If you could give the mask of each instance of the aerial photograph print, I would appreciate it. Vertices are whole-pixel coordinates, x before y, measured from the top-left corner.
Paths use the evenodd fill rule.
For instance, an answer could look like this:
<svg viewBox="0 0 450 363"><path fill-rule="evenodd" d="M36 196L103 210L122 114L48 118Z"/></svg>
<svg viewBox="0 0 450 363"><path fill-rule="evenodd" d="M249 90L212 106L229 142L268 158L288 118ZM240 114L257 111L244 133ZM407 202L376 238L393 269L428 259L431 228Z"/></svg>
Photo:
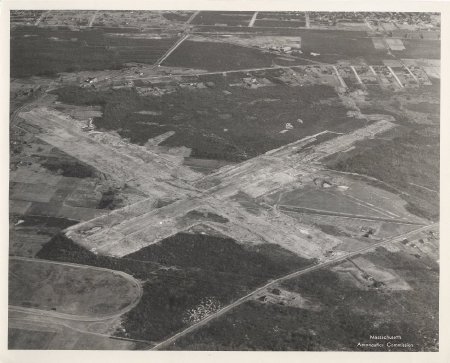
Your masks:
<svg viewBox="0 0 450 363"><path fill-rule="evenodd" d="M95 350L365 352L439 352L441 12L182 10L9 10L9 239L7 343L8 350Z"/></svg>

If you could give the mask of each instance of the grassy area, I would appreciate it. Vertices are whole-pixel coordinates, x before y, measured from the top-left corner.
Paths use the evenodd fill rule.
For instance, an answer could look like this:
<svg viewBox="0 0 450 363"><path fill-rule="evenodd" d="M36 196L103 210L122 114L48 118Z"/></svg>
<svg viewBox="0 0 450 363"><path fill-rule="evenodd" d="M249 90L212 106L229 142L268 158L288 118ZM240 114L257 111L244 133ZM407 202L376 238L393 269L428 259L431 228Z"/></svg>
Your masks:
<svg viewBox="0 0 450 363"><path fill-rule="evenodd" d="M439 59L441 58L440 45L440 40L432 40L410 39L401 39L405 47L404 51L393 51L391 52L400 58L414 58Z"/></svg>
<svg viewBox="0 0 450 363"><path fill-rule="evenodd" d="M57 333L52 331L26 330L27 329L8 328L8 349L24 349L28 350L41 349L47 349L48 346L53 338Z"/></svg>
<svg viewBox="0 0 450 363"><path fill-rule="evenodd" d="M258 35L298 36L301 40L302 58L325 63L336 63L340 60L350 60L356 58L363 58L370 64L382 64L382 59L393 59L386 49L375 49L372 40L368 37L366 32L359 31L326 30L304 29L290 29L290 27L297 27L304 26L304 22L293 21L256 20L254 28L242 27L201 27L196 30L200 32L221 33L230 33L235 32L252 34L257 31ZM276 55L262 52L244 47L232 46L228 44L201 42L192 42L186 41L165 61L169 65L188 67L210 70L222 70L246 68L268 67L274 62L278 63ZM319 54L314 56L310 52Z"/></svg>
<svg viewBox="0 0 450 363"><path fill-rule="evenodd" d="M61 72L70 72L86 70L120 69L128 62L139 62L153 64L173 43L173 39L137 39L108 36L105 30L97 29L74 31L67 29L61 29L20 27L12 30L11 39L11 77L25 77L37 75L54 76Z"/></svg>
<svg viewBox="0 0 450 363"><path fill-rule="evenodd" d="M325 190L310 186L304 186L301 188L290 191L283 194L278 204L282 204L290 206L295 206L314 209L338 213L344 213L358 215L362 215L374 217L385 217L383 214L379 213L352 200L342 193L331 190Z"/></svg>
<svg viewBox="0 0 450 363"><path fill-rule="evenodd" d="M259 27L295 27L305 27L307 22L303 21L284 21L276 19L266 19L262 20L258 18L255 22L254 26Z"/></svg>
<svg viewBox="0 0 450 363"><path fill-rule="evenodd" d="M296 256L291 253L276 246L268 245L250 249L245 248L231 239L197 235L180 234L169 238L122 258L115 258L96 255L78 246L64 236L59 236L47 244L39 253L37 257L111 268L126 272L145 282L143 286L144 292L141 300L137 306L123 317L123 326L126 330L116 333L124 336L139 339L156 341L161 340L194 322L205 308L211 312L244 295L251 289L262 284L269 279L309 265L314 262Z"/></svg>
<svg viewBox="0 0 450 363"><path fill-rule="evenodd" d="M201 69L211 71L220 71L255 68L270 67L277 61L277 55L262 52L257 49L253 49L237 45L225 43L211 42L185 41L166 59L163 65L170 66L184 67L196 69Z"/></svg>
<svg viewBox="0 0 450 363"><path fill-rule="evenodd" d="M50 155L42 156L40 158L40 165L52 172L57 173L65 177L88 178L93 178L98 176L96 169L91 166L84 163L57 149L53 149Z"/></svg>
<svg viewBox="0 0 450 363"><path fill-rule="evenodd" d="M436 351L438 336L438 267L436 262L419 260L405 253L391 253L384 249L379 249L365 257L383 267L393 269L412 286L413 290L401 291L392 291L376 288L361 290L347 280L341 279L338 274L329 269L316 271L290 280L283 284L283 288L300 294L317 306L318 310L311 310L286 306L278 304L262 304L256 301L249 301L197 331L182 338L170 348L184 350L298 350L302 351L347 350L377 350L372 348L359 348L358 343L369 343L374 341L369 339L370 335L401 335L401 342L414 344L413 348L383 348L378 350L409 351ZM415 277L415 270L420 272Z"/></svg>
<svg viewBox="0 0 450 363"><path fill-rule="evenodd" d="M192 24L201 25L206 25L225 24L231 26L247 26L252 16L252 12L241 12L237 13L221 12L207 11L203 11L196 16L192 22Z"/></svg>
<svg viewBox="0 0 450 363"><path fill-rule="evenodd" d="M353 58L363 58L370 64L376 64L380 63L382 59L389 59L393 57L388 56L386 50L379 50L375 49L371 39L367 37L366 32L355 31L323 30L317 30L303 29L298 34L301 38L301 47L303 52L302 57L329 63L335 63L339 60L349 60ZM309 54L312 52L321 54L314 57Z"/></svg>
<svg viewBox="0 0 450 363"><path fill-rule="evenodd" d="M440 155L439 150L440 141L438 136L431 133L427 136L429 126L418 127L408 129L398 136L391 139L366 140L358 144L354 150L344 155L333 156L327 163L328 167L342 171L357 173L374 177L382 181L393 185L406 193L403 197L408 203L408 210L419 216L438 221L439 215L439 194L428 190L426 188L439 192L439 177L440 173L439 166Z"/></svg>
<svg viewBox="0 0 450 363"><path fill-rule="evenodd" d="M35 260L28 261L12 259L9 262L9 305L53 311L64 314L99 317L114 314L135 301L139 296L139 290L137 285L132 283L123 277L110 272L65 265L42 262Z"/></svg>

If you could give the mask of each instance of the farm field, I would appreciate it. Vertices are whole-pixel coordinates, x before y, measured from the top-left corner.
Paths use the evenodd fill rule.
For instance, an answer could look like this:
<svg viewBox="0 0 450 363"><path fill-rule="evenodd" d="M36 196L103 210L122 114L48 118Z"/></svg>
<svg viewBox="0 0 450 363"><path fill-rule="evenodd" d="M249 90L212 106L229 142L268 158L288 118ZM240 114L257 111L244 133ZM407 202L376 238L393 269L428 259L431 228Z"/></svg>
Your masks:
<svg viewBox="0 0 450 363"><path fill-rule="evenodd" d="M83 70L90 70L119 69L125 67L125 63L132 62L139 62L153 64L175 41L170 37L163 39L138 39L126 37L112 37L102 30L95 29L76 31L65 29L54 30L45 28L37 28L31 32L29 28L17 28L12 31L11 46L11 77L24 77L40 75L55 76L60 72L71 72Z"/></svg>
<svg viewBox="0 0 450 363"><path fill-rule="evenodd" d="M260 27L285 27L292 28L301 27L305 27L306 24L305 21L292 20L286 21L282 21L274 19L257 19L255 23L255 26Z"/></svg>
<svg viewBox="0 0 450 363"><path fill-rule="evenodd" d="M248 26L249 23L253 14L252 12L223 12L203 11L196 16L192 22L192 24L201 25L215 25L238 26Z"/></svg>
<svg viewBox="0 0 450 363"><path fill-rule="evenodd" d="M203 69L209 71L221 71L245 69L253 68L270 67L280 62L279 57L273 54L267 53L263 53L258 50L231 44L222 44L215 42L200 42L188 40L182 43L165 61L163 65L178 67L187 67L197 69ZM301 64L294 60L291 65Z"/></svg>
<svg viewBox="0 0 450 363"><path fill-rule="evenodd" d="M39 140L33 136L29 139L22 140L23 129L21 133L11 132L11 141L14 148L10 159L11 165L9 190L10 210L10 254L25 257L34 257L43 245L62 230L83 220L87 220L106 213L110 210L138 200L140 196L130 188L121 186L111 181L109 177L105 178L102 174L92 167Z"/></svg>
<svg viewBox="0 0 450 363"><path fill-rule="evenodd" d="M406 39L408 40L403 39L403 43L406 48L402 51L392 51L397 57L406 58L415 58L440 59L441 55L440 50L440 41L436 40Z"/></svg>
<svg viewBox="0 0 450 363"><path fill-rule="evenodd" d="M298 32L302 40L302 45L303 57L308 58L327 63L335 63L341 60L348 60L354 58L363 58L370 64L375 64L380 63L382 59L389 58L386 50L379 50L374 47L371 39L367 37L366 32L354 31L349 31L335 30L334 31L305 29ZM320 54L314 57L308 54L312 52Z"/></svg>
<svg viewBox="0 0 450 363"><path fill-rule="evenodd" d="M77 350L86 350L90 349L103 350L136 350L147 349L152 345L141 342L136 342L129 340L124 340L99 334L83 332L62 325L37 322L30 322L16 317L10 320L12 321L8 330L8 349L32 350L64 350L68 349Z"/></svg>

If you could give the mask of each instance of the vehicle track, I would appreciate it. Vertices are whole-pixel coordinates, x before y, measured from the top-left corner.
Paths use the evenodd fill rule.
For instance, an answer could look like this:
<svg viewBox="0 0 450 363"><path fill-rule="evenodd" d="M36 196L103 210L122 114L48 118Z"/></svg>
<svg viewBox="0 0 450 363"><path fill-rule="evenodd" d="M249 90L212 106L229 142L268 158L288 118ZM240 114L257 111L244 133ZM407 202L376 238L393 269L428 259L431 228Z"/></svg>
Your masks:
<svg viewBox="0 0 450 363"><path fill-rule="evenodd" d="M141 282L136 279L132 276L126 273L121 271L87 265L76 264L74 263L60 262L34 258L30 258L15 256L10 256L10 259L25 261L36 263L42 263L62 265L72 267L102 271L107 271L115 275L119 275L134 285L135 285L138 290L138 297L131 303L122 309L113 314L96 317L77 315L72 315L64 313L59 313L54 311L22 307L13 305L8 305L8 309L12 311L34 315L45 316L67 320L72 320L84 322L96 322L108 320L121 316L134 308L140 302L143 292L143 288Z"/></svg>

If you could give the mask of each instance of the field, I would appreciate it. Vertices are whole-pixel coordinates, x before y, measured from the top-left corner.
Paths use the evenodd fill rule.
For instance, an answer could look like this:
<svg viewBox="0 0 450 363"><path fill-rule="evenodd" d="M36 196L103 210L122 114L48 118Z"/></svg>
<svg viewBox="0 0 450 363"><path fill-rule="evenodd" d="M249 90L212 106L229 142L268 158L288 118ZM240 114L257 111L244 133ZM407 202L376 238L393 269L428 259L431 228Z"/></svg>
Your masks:
<svg viewBox="0 0 450 363"><path fill-rule="evenodd" d="M11 140L14 147L10 160L11 166L9 191L10 207L10 254L25 257L32 257L39 251L42 246L63 229L82 220L87 220L106 213L105 209L113 209L123 206L123 204L135 201L140 198L129 188L123 188L112 182L109 177L105 177L92 167L45 143L22 131L22 135L15 132L11 132Z"/></svg>
<svg viewBox="0 0 450 363"><path fill-rule="evenodd" d="M263 12L258 12L257 18L260 19L271 19L288 21L291 20L305 20L305 13L303 12L271 12L261 11Z"/></svg>
<svg viewBox="0 0 450 363"><path fill-rule="evenodd" d="M51 262L28 259L14 259L10 260L9 273L9 305L26 308L50 311L59 314L89 317L108 317L116 314L125 308L136 303L140 297L140 287L137 281L111 271L88 268L81 266L57 264Z"/></svg>
<svg viewBox="0 0 450 363"><path fill-rule="evenodd" d="M45 11L39 10L23 10L17 11L17 10L11 12L11 22L12 24L17 23L21 23L29 25L35 24L36 22L44 12Z"/></svg>
<svg viewBox="0 0 450 363"><path fill-rule="evenodd" d="M348 197L341 192L334 190L328 191L319 189L312 187L306 187L299 190L295 190L284 194L279 201L280 204L303 207L310 209L323 210L339 213L343 213L369 216L382 218L382 217L386 218L386 214L382 213L370 208L370 207Z"/></svg>
<svg viewBox="0 0 450 363"><path fill-rule="evenodd" d="M69 328L69 327L56 324L30 322L12 318L9 325L8 332L8 349L61 350L71 349L72 350L86 350L90 349L101 350L133 350L148 349L149 344L127 340L122 340L92 333L85 333L78 330Z"/></svg>
<svg viewBox="0 0 450 363"><path fill-rule="evenodd" d="M381 64L381 60L392 58L387 53L387 49L376 49L373 44L371 38L368 38L365 32L336 30L332 31L304 29L297 30L287 29L278 29L273 31L273 35L284 36L297 36L301 41L302 58L309 59L316 62L335 63L341 60L348 60L356 58L364 59L370 64ZM279 64L281 59L274 54L265 53L249 48L213 42L198 42L186 41L165 61L165 65L185 67L190 67L196 69L205 69L210 71L248 68L269 67L274 63ZM257 20L255 25L266 27L263 32L259 32L258 35L264 34L269 36L272 32L270 26L282 27L291 25L295 22L284 22ZM252 32L260 28L245 28L245 32ZM301 64L295 57L291 65ZM251 40L247 46L252 47Z"/></svg>
<svg viewBox="0 0 450 363"><path fill-rule="evenodd" d="M282 61L276 55L269 53L264 53L258 50L231 44L214 42L184 41L165 61L162 65L180 67L185 67L210 71L221 71L268 67L278 64ZM293 61L292 65L301 63Z"/></svg>
<svg viewBox="0 0 450 363"><path fill-rule="evenodd" d="M203 11L196 16L192 22L192 24L201 25L215 25L238 26L248 26L253 13L251 12L223 12Z"/></svg>
<svg viewBox="0 0 450 363"><path fill-rule="evenodd" d="M17 212L18 206L25 205L28 209L31 203L25 202L14 201L9 203L11 212L10 221L11 224L9 234L10 245L9 252L12 255L26 257L33 257L42 247L46 243L55 235L58 234L61 230L79 222L65 218L61 218L38 216L27 216L22 214L18 215L13 213Z"/></svg>
<svg viewBox="0 0 450 363"><path fill-rule="evenodd" d="M376 279L368 288L362 288L334 269L320 270L286 282L278 289L285 289L299 295L309 303L303 308L293 307L282 301L278 303L262 303L256 300L245 303L229 313L177 342L171 349L188 350L261 350L356 351L361 350L436 351L438 334L437 316L438 306L438 265L429 259L419 259L404 252L391 253L382 248L363 257L383 270L390 269L410 286L411 290L402 290L397 287L388 288ZM357 343L377 343L369 339L369 335L385 335L387 331L392 336L400 335L402 340L390 342L412 345L394 348L382 347L368 348L360 347Z"/></svg>
<svg viewBox="0 0 450 363"><path fill-rule="evenodd" d="M312 262L301 258L281 248L268 244L249 249L230 239L200 235L179 234L120 259L95 255L74 244L69 240L59 237L48 243L37 256L54 260L75 262L95 266L107 267L126 272L141 280L147 281L143 285L144 292L140 302L136 307L124 316L122 325L130 338L157 341L196 321L205 310L211 313L269 279L308 265ZM124 334L117 331L118 336Z"/></svg>
<svg viewBox="0 0 450 363"><path fill-rule="evenodd" d="M58 73L85 70L119 69L125 67L125 63L132 62L153 63L173 44L174 40L170 38L160 39L140 39L110 36L103 30L96 29L73 31L66 29L55 30L44 28L37 28L32 31L27 27L13 29L11 40L11 77L25 77L39 75L54 76Z"/></svg>
<svg viewBox="0 0 450 363"><path fill-rule="evenodd" d="M52 331L24 330L26 329L8 328L8 349L29 349L33 350L40 349L48 349L51 340L56 334L56 332Z"/></svg>
<svg viewBox="0 0 450 363"><path fill-rule="evenodd" d="M267 28L274 27L286 27L290 28L305 27L306 24L305 21L281 21L274 19L257 19L255 23L256 28L257 27L269 27Z"/></svg>
<svg viewBox="0 0 450 363"><path fill-rule="evenodd" d="M360 145L348 155L339 157L331 160L328 165L337 170L362 174L371 176L397 187L408 194L403 196L409 203L409 210L418 215L433 220L439 219L439 198L437 193L439 189L439 137L432 134L423 138L427 131L426 126L411 130L402 136L388 140L366 141ZM397 170L393 174L391 170Z"/></svg>
<svg viewBox="0 0 450 363"><path fill-rule="evenodd" d="M406 49L402 51L393 51L394 55L400 58L415 58L440 59L441 55L440 48L440 41L436 40L406 39L408 40L402 39L403 43Z"/></svg>

